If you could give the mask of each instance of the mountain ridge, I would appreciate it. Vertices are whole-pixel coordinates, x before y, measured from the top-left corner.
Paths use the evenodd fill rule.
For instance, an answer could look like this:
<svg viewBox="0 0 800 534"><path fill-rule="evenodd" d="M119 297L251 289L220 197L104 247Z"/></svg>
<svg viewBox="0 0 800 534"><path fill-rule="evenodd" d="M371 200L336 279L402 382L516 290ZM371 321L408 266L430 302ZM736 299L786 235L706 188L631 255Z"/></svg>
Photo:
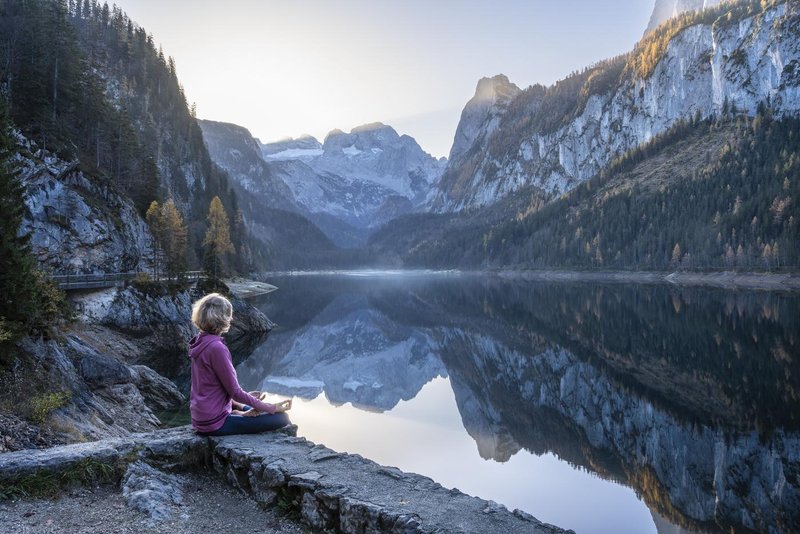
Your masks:
<svg viewBox="0 0 800 534"><path fill-rule="evenodd" d="M490 204L524 186L535 186L544 198L552 199L597 174L616 157L645 143L680 120L718 116L730 108L754 115L759 105L768 100L775 115L798 113L800 105L800 39L800 18L796 3L777 1L764 3L747 1L724 4L699 12L690 12L675 18L646 35L630 54L604 61L548 87L531 86L514 97L490 134L477 140L459 157L450 159L432 203L434 211L453 211ZM490 128L492 118L486 117L478 128Z"/></svg>

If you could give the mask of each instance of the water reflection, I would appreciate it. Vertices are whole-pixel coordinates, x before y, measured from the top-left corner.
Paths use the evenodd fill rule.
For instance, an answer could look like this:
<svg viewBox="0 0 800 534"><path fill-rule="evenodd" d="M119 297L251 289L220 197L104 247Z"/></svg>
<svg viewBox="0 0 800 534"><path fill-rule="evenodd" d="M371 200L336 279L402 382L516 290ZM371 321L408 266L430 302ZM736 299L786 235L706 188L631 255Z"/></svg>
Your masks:
<svg viewBox="0 0 800 534"><path fill-rule="evenodd" d="M800 301L796 295L655 286L542 284L468 276L390 280L331 277L292 277L275 281L281 289L257 303L283 327L238 368L241 380L249 386L314 400L306 413L321 413L325 398L334 406L349 403L368 411L395 413L415 404L417 419L432 405L415 403L420 390L443 382L452 393L456 422L475 441L480 457L508 463L539 461L520 471L542 470L545 457L559 458L560 463L633 488L651 510L650 529L665 532L679 525L695 531L733 529L796 531L800 526L800 348L798 344ZM392 448L371 434L378 451L356 451L386 463L400 463L379 455ZM523 507L543 519L578 528L536 508L543 495ZM584 474L565 493L577 497L594 483ZM550 473L549 484L556 484L574 475ZM561 504L574 516L581 499ZM417 470L442 482L427 463ZM337 435L334 427L323 441L332 446ZM477 495L491 496L479 490L482 476L475 477ZM613 484L594 491L613 494ZM599 504L583 515L601 514ZM591 531L602 523L589 520ZM515 491L534 491L533 484Z"/></svg>

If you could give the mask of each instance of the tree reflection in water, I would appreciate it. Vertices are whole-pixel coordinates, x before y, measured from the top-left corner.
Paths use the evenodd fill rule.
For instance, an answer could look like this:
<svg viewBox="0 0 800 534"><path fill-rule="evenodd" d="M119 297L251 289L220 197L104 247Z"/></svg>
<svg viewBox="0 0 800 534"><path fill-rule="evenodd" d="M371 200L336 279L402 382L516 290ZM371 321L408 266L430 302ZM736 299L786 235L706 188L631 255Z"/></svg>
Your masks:
<svg viewBox="0 0 800 534"><path fill-rule="evenodd" d="M536 454L551 452L566 461L632 487L656 513L692 530L737 529L795 531L800 527L800 401L800 298L797 294L736 291L654 285L534 283L488 276L404 277L365 280L345 277L292 277L275 281L281 289L258 304L284 328L240 367L242 377L284 377L271 385L275 392L311 397L322 391L337 403L350 402L365 409L381 411L415 395L434 376L449 376L465 428L476 441L481 456L504 462L521 448ZM367 379L380 387L360 387Z"/></svg>

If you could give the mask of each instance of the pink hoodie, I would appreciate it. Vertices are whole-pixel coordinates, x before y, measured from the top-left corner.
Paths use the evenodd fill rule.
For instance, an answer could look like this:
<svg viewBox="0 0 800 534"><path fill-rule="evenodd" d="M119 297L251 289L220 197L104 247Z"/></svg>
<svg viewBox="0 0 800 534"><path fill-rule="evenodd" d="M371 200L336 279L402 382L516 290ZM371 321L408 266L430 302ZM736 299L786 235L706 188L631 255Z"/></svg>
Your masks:
<svg viewBox="0 0 800 534"><path fill-rule="evenodd" d="M259 411L273 414L276 410L275 405L263 402L243 391L239 384L230 353L220 336L200 331L189 343L189 356L191 360L191 382L190 409L193 428L200 432L212 432L221 428L232 409L232 400L248 405Z"/></svg>

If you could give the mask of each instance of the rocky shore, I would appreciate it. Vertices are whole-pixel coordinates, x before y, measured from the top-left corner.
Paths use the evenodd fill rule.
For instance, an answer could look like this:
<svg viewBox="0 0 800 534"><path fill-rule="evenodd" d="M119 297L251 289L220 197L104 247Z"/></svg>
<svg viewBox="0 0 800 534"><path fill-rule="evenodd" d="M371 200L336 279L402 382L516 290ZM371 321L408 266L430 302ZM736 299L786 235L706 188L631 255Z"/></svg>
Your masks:
<svg viewBox="0 0 800 534"><path fill-rule="evenodd" d="M457 532L558 533L569 532L541 522L519 510L510 511L499 504L466 495L455 489L447 489L426 477L379 465L358 455L342 454L295 436L296 427L261 435L203 438L184 427L94 442L62 446L49 449L0 454L0 486L5 497L23 498L23 504L0 506L0 521L7 525L20 523L19 511L25 508L25 499L83 486L91 487L105 483L110 502L126 506L118 511L130 525L130 509L139 510L138 520L145 529L169 525L170 530L182 531L191 520L199 527L197 513L192 517L183 489L198 472L214 472L253 502L276 509L315 530L345 532L397 532L412 533ZM234 521L243 520L240 514L221 511L221 515ZM219 489L212 485L199 491L205 494ZM287 526L298 528L293 519Z"/></svg>
<svg viewBox="0 0 800 534"><path fill-rule="evenodd" d="M273 325L265 315L234 294L224 284L202 281L188 286L168 286L160 284L132 284L122 288L113 288L70 295L76 314L75 320L58 328L47 337L24 338L18 346L18 357L10 368L0 372L0 452L123 436L153 430L161 426L156 412L177 408L185 402L189 370L185 344L196 332L190 321L192 301L210 291L227 293L234 305L235 323L225 339L234 354L246 354L249 347L262 341Z"/></svg>

